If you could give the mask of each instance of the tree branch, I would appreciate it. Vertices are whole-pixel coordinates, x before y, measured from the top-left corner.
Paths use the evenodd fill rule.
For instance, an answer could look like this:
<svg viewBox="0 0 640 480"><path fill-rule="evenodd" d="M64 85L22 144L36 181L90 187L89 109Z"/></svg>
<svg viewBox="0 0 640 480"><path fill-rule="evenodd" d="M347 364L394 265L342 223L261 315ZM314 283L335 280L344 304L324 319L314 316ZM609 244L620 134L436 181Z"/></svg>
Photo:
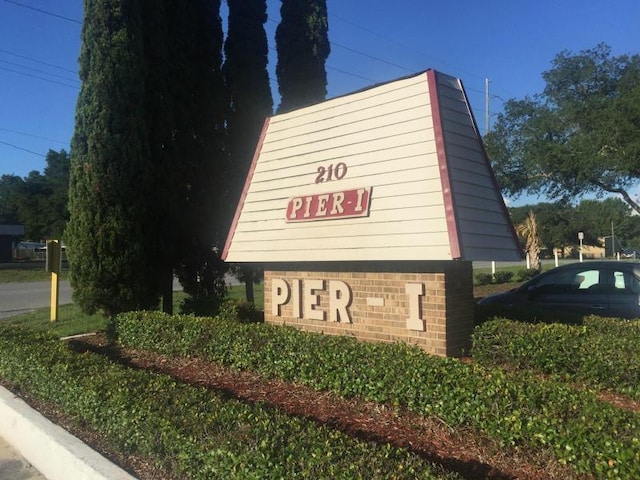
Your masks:
<svg viewBox="0 0 640 480"><path fill-rule="evenodd" d="M636 213L640 214L640 206L637 202L632 199L627 190L620 188L616 188L610 187L603 183L599 182L594 182L598 187L610 193L620 194L624 200Z"/></svg>

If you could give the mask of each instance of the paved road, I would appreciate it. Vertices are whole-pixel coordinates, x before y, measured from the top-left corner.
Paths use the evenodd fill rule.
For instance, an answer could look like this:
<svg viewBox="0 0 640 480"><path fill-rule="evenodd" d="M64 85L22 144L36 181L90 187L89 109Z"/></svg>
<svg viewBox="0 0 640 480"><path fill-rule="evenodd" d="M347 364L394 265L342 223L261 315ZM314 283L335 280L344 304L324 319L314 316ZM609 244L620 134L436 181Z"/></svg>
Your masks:
<svg viewBox="0 0 640 480"><path fill-rule="evenodd" d="M50 308L51 281L44 281L42 282L36 282L0 283L0 319L42 308ZM72 303L72 290L68 281L60 281L59 286L59 305L63 305ZM224 280L230 285L240 284L233 276L227 275ZM173 291L181 291L182 287L176 278L173 287Z"/></svg>
<svg viewBox="0 0 640 480"><path fill-rule="evenodd" d="M51 284L50 280L42 282L10 283L4 284L0 284L0 318L5 318L9 316L31 311L42 308L46 308L50 306ZM71 288L68 281L60 281L59 288L59 305L71 303Z"/></svg>

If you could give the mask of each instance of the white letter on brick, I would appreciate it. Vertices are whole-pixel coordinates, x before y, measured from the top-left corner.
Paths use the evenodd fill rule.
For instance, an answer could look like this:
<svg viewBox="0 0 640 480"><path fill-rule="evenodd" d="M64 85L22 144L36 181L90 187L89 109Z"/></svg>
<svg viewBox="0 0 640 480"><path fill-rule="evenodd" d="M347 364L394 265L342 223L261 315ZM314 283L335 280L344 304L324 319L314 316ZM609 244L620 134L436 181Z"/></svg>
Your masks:
<svg viewBox="0 0 640 480"><path fill-rule="evenodd" d="M305 318L325 321L325 312L313 307L319 307L320 300L319 299L319 295L314 293L316 290L324 290L324 280L304 280L304 314Z"/></svg>
<svg viewBox="0 0 640 480"><path fill-rule="evenodd" d="M274 278L272 281L271 289L272 295L272 315L277 316L281 316L281 306L286 304L289 299L290 291L289 287L287 283L284 279Z"/></svg>
<svg viewBox="0 0 640 480"><path fill-rule="evenodd" d="M293 310L292 316L299 319L302 318L302 311L301 294L302 288L300 279L293 279L292 282L292 289L291 302Z"/></svg>
<svg viewBox="0 0 640 480"><path fill-rule="evenodd" d="M329 283L330 296L329 300L330 316L330 321L334 322L351 323L351 319L349 313L348 308L351 303L352 295L350 288L345 282L337 280L331 280Z"/></svg>
<svg viewBox="0 0 640 480"><path fill-rule="evenodd" d="M425 325L423 320L421 317L421 297L424 296L424 284L420 283L407 283L405 287L409 300L409 317L406 321L406 328L410 330L423 331L425 330Z"/></svg>

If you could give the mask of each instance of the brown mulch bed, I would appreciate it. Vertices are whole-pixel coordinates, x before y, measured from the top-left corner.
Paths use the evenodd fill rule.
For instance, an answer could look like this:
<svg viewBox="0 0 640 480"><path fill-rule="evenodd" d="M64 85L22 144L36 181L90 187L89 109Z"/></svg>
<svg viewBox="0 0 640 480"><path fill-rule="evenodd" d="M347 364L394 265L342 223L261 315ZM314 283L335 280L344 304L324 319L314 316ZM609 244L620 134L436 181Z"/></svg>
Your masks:
<svg viewBox="0 0 640 480"><path fill-rule="evenodd" d="M453 429L437 418L423 418L411 413L356 399L345 399L327 392L319 392L308 387L267 379L251 372L240 372L196 358L176 358L109 344L103 335L95 335L72 340L72 346L79 351L88 350L109 356L114 360L134 368L151 369L171 376L186 383L216 390L243 401L264 403L291 414L329 425L355 437L405 448L468 479L526 479L530 480L579 478L573 471L549 458L543 458L539 453L530 455L520 450L505 450L477 432ZM106 451L106 455L134 473L141 480L171 478L168 472L159 471L143 459L132 457L122 458L115 452ZM71 431L99 450L105 449L100 437L88 431L80 431L70 424Z"/></svg>

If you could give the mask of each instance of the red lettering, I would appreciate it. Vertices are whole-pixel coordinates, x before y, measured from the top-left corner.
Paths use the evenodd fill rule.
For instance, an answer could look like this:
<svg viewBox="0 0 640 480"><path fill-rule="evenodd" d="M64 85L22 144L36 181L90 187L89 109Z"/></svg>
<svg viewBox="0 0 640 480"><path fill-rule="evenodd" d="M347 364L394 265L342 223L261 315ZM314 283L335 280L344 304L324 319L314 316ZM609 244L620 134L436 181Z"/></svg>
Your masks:
<svg viewBox="0 0 640 480"><path fill-rule="evenodd" d="M289 200L286 212L286 218L287 222L294 222L344 218L368 216L370 207L371 187L328 193L294 197Z"/></svg>

